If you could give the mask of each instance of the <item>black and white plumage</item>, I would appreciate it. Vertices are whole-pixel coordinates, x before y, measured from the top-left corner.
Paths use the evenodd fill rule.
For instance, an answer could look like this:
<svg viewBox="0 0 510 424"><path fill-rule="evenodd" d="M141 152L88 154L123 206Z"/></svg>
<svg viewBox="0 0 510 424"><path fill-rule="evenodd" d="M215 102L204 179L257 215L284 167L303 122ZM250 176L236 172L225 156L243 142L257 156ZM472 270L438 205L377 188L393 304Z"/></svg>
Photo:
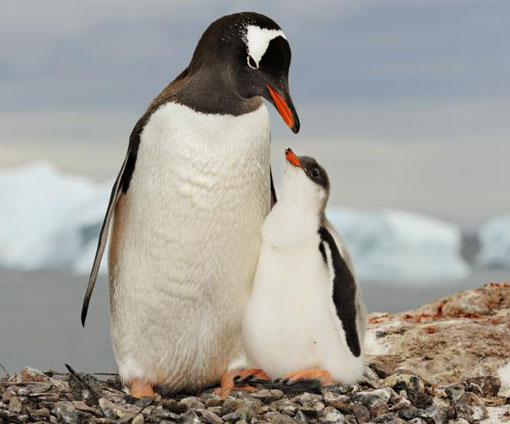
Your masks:
<svg viewBox="0 0 510 424"><path fill-rule="evenodd" d="M217 381L236 357L243 355L240 338L242 309L251 286L260 247L260 228L275 199L270 168L270 120L263 98L274 104L289 127L296 133L299 129L299 121L289 94L288 76L291 54L289 45L283 32L275 22L263 15L249 12L225 16L212 23L199 40L189 66L154 99L131 133L127 154L114 186L100 235L98 247L82 309L82 320L84 324L102 256L110 233L109 270L112 344L121 379L125 382L141 380L175 390L195 390Z"/></svg>
<svg viewBox="0 0 510 424"><path fill-rule="evenodd" d="M363 341L366 324L366 313L346 246L325 216L324 211L329 195L329 181L325 170L312 158L295 156L289 148L286 153L288 163L279 200L266 219L262 231L262 246L252 292L246 307L243 322L243 337L246 350L254 366L262 369L273 379L296 371L319 368L329 373L334 381L348 384L359 380L363 373Z"/></svg>

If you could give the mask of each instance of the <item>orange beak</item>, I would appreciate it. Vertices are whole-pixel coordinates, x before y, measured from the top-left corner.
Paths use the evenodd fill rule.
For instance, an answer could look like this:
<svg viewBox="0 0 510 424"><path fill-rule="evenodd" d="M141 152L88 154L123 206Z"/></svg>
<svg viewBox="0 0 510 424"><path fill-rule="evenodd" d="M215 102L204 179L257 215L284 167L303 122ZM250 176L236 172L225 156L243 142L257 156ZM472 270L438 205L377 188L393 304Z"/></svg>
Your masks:
<svg viewBox="0 0 510 424"><path fill-rule="evenodd" d="M299 159L290 148L287 148L285 151L286 160L295 167L302 168L302 165Z"/></svg>
<svg viewBox="0 0 510 424"><path fill-rule="evenodd" d="M275 106L282 117L287 126L292 129L295 133L299 131L299 122L296 123L296 118L295 120L294 114L289 106L282 96L268 84L266 84L266 88L267 87Z"/></svg>

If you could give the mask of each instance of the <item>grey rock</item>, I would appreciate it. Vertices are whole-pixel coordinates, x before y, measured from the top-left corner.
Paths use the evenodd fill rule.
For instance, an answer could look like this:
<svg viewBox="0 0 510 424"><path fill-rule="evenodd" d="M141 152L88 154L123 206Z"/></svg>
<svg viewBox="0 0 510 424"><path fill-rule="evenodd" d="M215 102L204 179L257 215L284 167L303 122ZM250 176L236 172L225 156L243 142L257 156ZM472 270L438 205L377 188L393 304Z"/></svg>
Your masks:
<svg viewBox="0 0 510 424"><path fill-rule="evenodd" d="M326 391L328 392L323 392L323 399L326 404L335 408L342 412L344 414L350 414L352 411L352 406L351 399L349 396L338 393L332 392Z"/></svg>
<svg viewBox="0 0 510 424"><path fill-rule="evenodd" d="M447 395L451 400L456 401L465 393L465 386L461 384L455 384L457 385L452 385L445 388L445 391Z"/></svg>
<svg viewBox="0 0 510 424"><path fill-rule="evenodd" d="M359 424L369 423L371 415L369 409L362 405L358 404L353 404L352 411L352 412L356 419Z"/></svg>
<svg viewBox="0 0 510 424"><path fill-rule="evenodd" d="M314 403L322 400L322 396L317 394L308 393L304 393L291 398L292 402L297 402L301 404L302 406L307 407L311 406Z"/></svg>
<svg viewBox="0 0 510 424"><path fill-rule="evenodd" d="M131 424L144 424L145 421L144 418L143 414L137 414L133 419Z"/></svg>
<svg viewBox="0 0 510 424"><path fill-rule="evenodd" d="M403 419L406 420L410 420L419 417L422 413L424 411L419 410L418 408L412 407L410 408L405 408L398 411L398 416Z"/></svg>
<svg viewBox="0 0 510 424"><path fill-rule="evenodd" d="M241 410L233 412L222 416L222 420L229 422L237 422L242 420L246 421L247 417L247 415L245 411Z"/></svg>
<svg viewBox="0 0 510 424"><path fill-rule="evenodd" d="M284 394L281 390L273 389L271 390L267 389L263 389L256 392L251 393L250 396L253 398L259 399L263 402L267 403L278 400L282 398Z"/></svg>
<svg viewBox="0 0 510 424"><path fill-rule="evenodd" d="M180 403L184 404L189 409L193 408L194 409L203 409L204 405L198 398L189 396L191 397L187 397L180 400Z"/></svg>
<svg viewBox="0 0 510 424"><path fill-rule="evenodd" d="M206 408L217 415L221 416L221 410L222 410L221 406L213 406L215 407Z"/></svg>
<svg viewBox="0 0 510 424"><path fill-rule="evenodd" d="M341 424L345 423L345 418L343 414L338 411L338 410L331 406L327 406L324 410L322 414L321 422L328 423L337 423Z"/></svg>
<svg viewBox="0 0 510 424"><path fill-rule="evenodd" d="M213 397L209 397L206 399L205 400L205 406L208 408L213 407L222 406L224 402L224 399L216 395Z"/></svg>
<svg viewBox="0 0 510 424"><path fill-rule="evenodd" d="M166 420L170 420L174 421L180 419L180 415L170 411L166 410L161 407L155 407L151 412L148 416L152 422L153 421L159 420L157 421ZM192 410L194 412L198 412L193 410Z"/></svg>
<svg viewBox="0 0 510 424"><path fill-rule="evenodd" d="M426 421L421 418L413 418L413 419L409 421L407 421L411 424L426 424Z"/></svg>
<svg viewBox="0 0 510 424"><path fill-rule="evenodd" d="M26 387L22 387L17 391L18 396L26 396L30 394L32 390L32 388L28 386L24 386Z"/></svg>
<svg viewBox="0 0 510 424"><path fill-rule="evenodd" d="M348 424L358 424L357 420L356 419L353 415L346 415L345 418L345 423Z"/></svg>
<svg viewBox="0 0 510 424"><path fill-rule="evenodd" d="M463 418L470 422L474 421L479 421L488 417L487 409L482 401L473 393L469 392L465 392L458 399L454 401L454 406L457 414L457 418Z"/></svg>
<svg viewBox="0 0 510 424"><path fill-rule="evenodd" d="M31 415L37 417L48 417L50 416L50 412L48 408L40 408L42 409L38 409L31 411L30 412Z"/></svg>
<svg viewBox="0 0 510 424"><path fill-rule="evenodd" d="M322 402L316 401L311 404L311 405L307 406L303 406L299 407L299 410L303 412L305 415L313 417L319 416L325 408L324 404Z"/></svg>
<svg viewBox="0 0 510 424"><path fill-rule="evenodd" d="M199 417L195 411L189 410L181 416L181 421L179 421L183 424L198 424L202 423L202 421Z"/></svg>
<svg viewBox="0 0 510 424"><path fill-rule="evenodd" d="M278 411L286 415L290 416L294 416L297 410L297 405L289 400L289 399L285 398L275 402L275 405Z"/></svg>
<svg viewBox="0 0 510 424"><path fill-rule="evenodd" d="M164 408L172 412L176 413L181 414L187 411L188 407L185 403L182 403L173 399L163 399L161 403Z"/></svg>
<svg viewBox="0 0 510 424"><path fill-rule="evenodd" d="M387 404L391 398L391 393L387 387L382 389L378 389L370 391L364 391L354 394L354 400L369 408L373 408L376 404L379 406Z"/></svg>
<svg viewBox="0 0 510 424"><path fill-rule="evenodd" d="M22 412L23 408L23 398L15 396L14 396L9 399L9 411L13 413L18 414Z"/></svg>
<svg viewBox="0 0 510 424"><path fill-rule="evenodd" d="M210 424L221 424L223 423L223 419L215 413L210 410L204 409L199 411L198 411L204 421Z"/></svg>
<svg viewBox="0 0 510 424"><path fill-rule="evenodd" d="M270 413L266 414L266 419L270 422L274 424L295 424L296 421L286 415L276 412L272 412L274 413Z"/></svg>
<svg viewBox="0 0 510 424"><path fill-rule="evenodd" d="M297 423L303 424L307 424L308 422L308 420L306 416L302 411L298 411L295 416L294 419Z"/></svg>
<svg viewBox="0 0 510 424"><path fill-rule="evenodd" d="M410 374L398 373L399 374L394 374L384 379L384 385L391 387L398 393L402 390L413 389L422 392L425 390L425 385L422 379L415 375Z"/></svg>
<svg viewBox="0 0 510 424"><path fill-rule="evenodd" d="M485 376L483 377L475 377L469 378L465 380L466 389L478 395L487 397L491 396L496 397L501 387L501 382L499 378L490 376Z"/></svg>
<svg viewBox="0 0 510 424"><path fill-rule="evenodd" d="M55 404L55 407L53 411L57 418L59 422L62 422L70 424L75 424L80 423L80 419L78 414L74 406L71 402L67 401L60 401Z"/></svg>
<svg viewBox="0 0 510 424"><path fill-rule="evenodd" d="M237 410L242 404L242 403L239 399L235 399L231 397L228 397L223 403L221 410L221 415L223 416L227 414L231 413Z"/></svg>
<svg viewBox="0 0 510 424"><path fill-rule="evenodd" d="M399 411L397 410L412 408L413 406L409 400L405 398L399 398L393 405L392 407L391 405L390 411Z"/></svg>
<svg viewBox="0 0 510 424"><path fill-rule="evenodd" d="M426 408L430 406L433 402L433 396L424 391L420 391L409 388L407 391L407 397L415 407L420 408Z"/></svg>
<svg viewBox="0 0 510 424"><path fill-rule="evenodd" d="M354 389L355 386L349 385L345 385L337 384L339 385L334 385L328 386L322 389L322 393L327 392L325 391L341 394L347 394L351 393Z"/></svg>
<svg viewBox="0 0 510 424"><path fill-rule="evenodd" d="M240 407L238 408L236 412L244 411L246 414L247 420L250 420L253 416L257 414L259 410L262 405L262 401L260 399L245 397L247 398L244 398Z"/></svg>

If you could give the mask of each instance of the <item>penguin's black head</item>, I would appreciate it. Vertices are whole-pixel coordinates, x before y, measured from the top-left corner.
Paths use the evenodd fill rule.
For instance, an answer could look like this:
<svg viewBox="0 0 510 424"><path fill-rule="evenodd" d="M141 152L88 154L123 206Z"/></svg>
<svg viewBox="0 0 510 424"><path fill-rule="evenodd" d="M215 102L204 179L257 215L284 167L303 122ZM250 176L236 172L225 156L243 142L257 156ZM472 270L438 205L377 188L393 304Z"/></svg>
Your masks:
<svg viewBox="0 0 510 424"><path fill-rule="evenodd" d="M286 160L293 166L297 168L301 168L307 177L315 184L322 188L327 193L329 193L330 187L329 179L327 173L323 167L313 158L306 156L299 156L295 155L293 151L289 147L285 151Z"/></svg>
<svg viewBox="0 0 510 424"><path fill-rule="evenodd" d="M225 16L212 23L203 34L198 44L189 67L189 73L207 72L209 79L220 80L222 88L233 92L241 99L248 101L260 96L265 98L275 106L285 122L296 134L300 129L299 119L289 93L288 75L291 58L291 52L289 44L281 28L271 19L263 15L252 12L244 12Z"/></svg>
<svg viewBox="0 0 510 424"><path fill-rule="evenodd" d="M287 164L283 181L283 186L280 195L279 203L291 204L302 211L308 211L317 216L322 220L325 218L325 210L330 192L330 185L328 176L323 167L319 165L315 159L305 156L296 156L289 147L285 152Z"/></svg>

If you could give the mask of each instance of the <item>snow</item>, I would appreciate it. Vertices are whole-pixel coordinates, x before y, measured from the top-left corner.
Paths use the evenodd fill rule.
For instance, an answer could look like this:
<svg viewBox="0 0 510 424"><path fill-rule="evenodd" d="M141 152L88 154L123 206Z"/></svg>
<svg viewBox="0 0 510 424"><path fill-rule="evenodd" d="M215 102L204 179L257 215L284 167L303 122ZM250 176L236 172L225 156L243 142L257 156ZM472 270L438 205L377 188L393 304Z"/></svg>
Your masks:
<svg viewBox="0 0 510 424"><path fill-rule="evenodd" d="M344 239L351 253L357 274L362 282L381 282L410 285L426 282L434 284L444 284L445 280L455 280L467 276L471 268L460 254L462 242L461 231L456 225L427 216L395 210L365 210L332 207L325 213Z"/></svg>
<svg viewBox="0 0 510 424"><path fill-rule="evenodd" d="M503 268L510 269L510 215L504 215L491 218L484 223L480 228L478 233L481 247L477 260L481 267L486 268Z"/></svg>
<svg viewBox="0 0 510 424"><path fill-rule="evenodd" d="M3 170L0 175L0 266L24 270L29 270L69 266L79 258L86 254L84 248L90 240L96 238L108 202L109 190L108 185L99 185L88 179L63 173L50 164L43 162L35 162L19 168Z"/></svg>

